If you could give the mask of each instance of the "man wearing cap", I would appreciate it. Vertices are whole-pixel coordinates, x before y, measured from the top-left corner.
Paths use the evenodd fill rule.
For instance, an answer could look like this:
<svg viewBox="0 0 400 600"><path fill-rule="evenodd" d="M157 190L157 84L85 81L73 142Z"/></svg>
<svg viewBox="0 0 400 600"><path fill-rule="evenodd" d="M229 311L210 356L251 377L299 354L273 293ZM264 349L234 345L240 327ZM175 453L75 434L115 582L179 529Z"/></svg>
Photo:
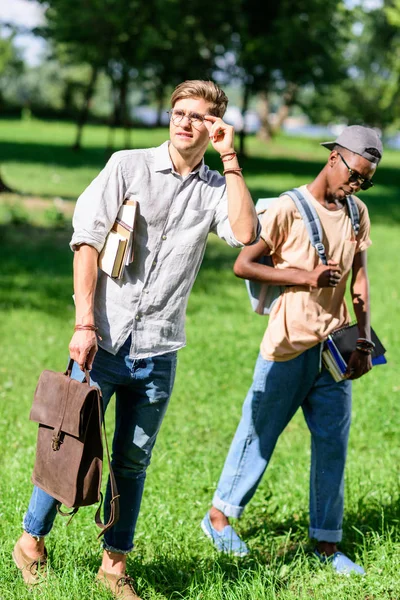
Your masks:
<svg viewBox="0 0 400 600"><path fill-rule="evenodd" d="M315 554L323 562L330 562L338 573L364 573L363 568L338 551L337 544L341 541L344 499L344 473L351 414L351 381L367 373L372 367L370 353L355 349L350 359L345 380L336 383L321 362L322 343L333 331L349 323L350 317L344 298L347 280L350 276L353 303L363 350L371 348L367 249L370 244L370 222L365 204L355 197L360 219L358 234L354 233L345 198L373 186L371 179L382 156L382 144L374 129L350 125L335 141L322 144L331 151L326 165L312 182L299 188L302 195L315 209L321 222L328 265L319 264L318 255L311 244L305 225L291 198L285 194L263 214L261 240L252 247L242 250L233 268L238 277L275 285L287 286L272 309L255 368L253 383L244 402L242 416L227 457L213 500L213 506L202 521L202 529L220 551L233 553L240 556L247 554L249 550L230 525L227 517L239 517L254 494L269 462L279 436L300 406L311 434L310 513L310 537L316 540ZM264 255L271 255L275 268L257 262Z"/></svg>

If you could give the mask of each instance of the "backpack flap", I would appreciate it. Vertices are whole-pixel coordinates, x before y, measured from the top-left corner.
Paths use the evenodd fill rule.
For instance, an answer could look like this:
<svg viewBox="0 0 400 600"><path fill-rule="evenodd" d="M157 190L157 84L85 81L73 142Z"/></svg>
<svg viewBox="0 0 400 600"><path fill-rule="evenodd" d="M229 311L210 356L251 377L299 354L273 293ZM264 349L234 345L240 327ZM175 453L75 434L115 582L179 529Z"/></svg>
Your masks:
<svg viewBox="0 0 400 600"><path fill-rule="evenodd" d="M63 432L78 438L84 438L89 415L94 405L97 401L98 388L86 385L72 379L65 374L46 370L41 373L36 389L30 415L30 420L54 429L60 425ZM64 406L68 406L68 410L65 410Z"/></svg>

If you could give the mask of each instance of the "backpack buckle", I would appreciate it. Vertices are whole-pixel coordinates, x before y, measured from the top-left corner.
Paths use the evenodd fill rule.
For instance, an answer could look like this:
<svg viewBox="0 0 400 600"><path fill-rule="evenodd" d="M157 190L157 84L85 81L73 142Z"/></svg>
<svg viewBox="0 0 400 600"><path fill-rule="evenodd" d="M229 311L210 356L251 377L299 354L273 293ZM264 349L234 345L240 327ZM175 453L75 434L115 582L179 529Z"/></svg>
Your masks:
<svg viewBox="0 0 400 600"><path fill-rule="evenodd" d="M325 248L322 242L318 242L315 244L315 248L319 255L324 254L325 254Z"/></svg>

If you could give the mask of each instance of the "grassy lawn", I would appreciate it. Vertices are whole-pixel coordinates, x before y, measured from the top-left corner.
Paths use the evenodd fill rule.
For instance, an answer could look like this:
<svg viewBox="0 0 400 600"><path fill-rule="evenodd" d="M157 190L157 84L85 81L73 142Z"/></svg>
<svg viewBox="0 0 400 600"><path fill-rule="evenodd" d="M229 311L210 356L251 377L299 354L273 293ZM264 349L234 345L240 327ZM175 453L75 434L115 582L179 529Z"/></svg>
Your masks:
<svg viewBox="0 0 400 600"><path fill-rule="evenodd" d="M312 546L308 539L308 473L310 454L309 436L301 414L297 414L282 436L263 481L237 527L253 552L247 559L234 559L217 554L198 526L208 508L247 393L266 320L251 312L243 282L234 278L231 268L238 252L212 237L188 307L187 327L188 346L180 352L176 384L148 474L143 504L138 524L135 550L129 557L129 573L136 578L138 591L145 600L177 599L204 600L398 600L400 596L400 497L399 474L400 385L398 374L400 331L398 271L400 206L400 153L388 151L377 174L375 187L361 196L368 204L372 221L373 245L369 252L373 325L387 348L388 363L354 384L353 420L346 477L346 508L342 549L363 564L368 574L364 578L335 576L328 568L322 568L312 559ZM8 185L24 194L0 197L0 246L2 259L0 285L0 468L0 599L84 600L110 597L92 583L99 565L100 549L93 520L94 507L82 509L67 528L59 517L47 544L54 572L53 585L39 593L26 591L10 558L31 493L30 476L34 461L36 425L27 420L39 372L45 368L64 370L74 317L72 302L72 254L67 246L71 233L69 220L74 200L105 163L106 128L88 126L84 139L85 149L76 154L69 149L75 129L68 123L21 122L0 120L0 170ZM321 167L328 153L314 141L281 137L267 146L250 137L243 169L254 198L273 195L311 180ZM166 130L136 130L132 132L132 147L153 146L166 139ZM211 151L206 160L211 167L219 167L219 158ZM112 405L106 419L110 436L113 422ZM122 144L120 131L116 140Z"/></svg>

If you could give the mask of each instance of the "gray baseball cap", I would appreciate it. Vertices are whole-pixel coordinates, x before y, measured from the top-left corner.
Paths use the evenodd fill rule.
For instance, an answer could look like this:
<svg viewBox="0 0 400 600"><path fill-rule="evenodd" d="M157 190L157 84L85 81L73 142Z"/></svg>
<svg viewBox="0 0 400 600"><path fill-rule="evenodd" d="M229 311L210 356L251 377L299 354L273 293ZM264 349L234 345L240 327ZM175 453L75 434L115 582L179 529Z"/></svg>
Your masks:
<svg viewBox="0 0 400 600"><path fill-rule="evenodd" d="M321 143L321 145L333 151L335 145L339 145L352 152L358 154L372 163L379 163L380 159L368 152L368 149L373 148L377 150L382 158L383 148L381 140L377 133L374 129L358 125L354 125L345 128L335 141Z"/></svg>

